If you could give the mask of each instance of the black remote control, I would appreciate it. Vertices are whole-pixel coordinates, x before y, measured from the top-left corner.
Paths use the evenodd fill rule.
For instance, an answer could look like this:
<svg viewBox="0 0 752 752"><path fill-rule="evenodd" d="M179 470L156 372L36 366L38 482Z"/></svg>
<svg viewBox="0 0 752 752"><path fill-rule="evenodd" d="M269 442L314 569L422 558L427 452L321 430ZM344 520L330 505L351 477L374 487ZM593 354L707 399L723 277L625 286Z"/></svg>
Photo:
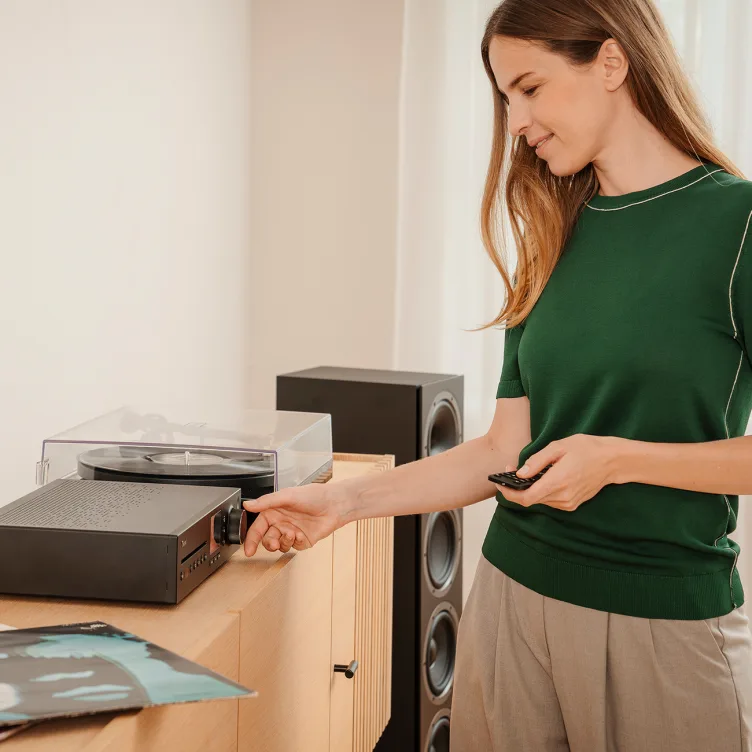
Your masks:
<svg viewBox="0 0 752 752"><path fill-rule="evenodd" d="M488 480L496 484L506 486L516 490L525 490L541 477L549 469L554 465L550 464L544 468L537 474L528 478L521 478L516 475L516 471L512 471L500 473L492 474L488 476Z"/></svg>

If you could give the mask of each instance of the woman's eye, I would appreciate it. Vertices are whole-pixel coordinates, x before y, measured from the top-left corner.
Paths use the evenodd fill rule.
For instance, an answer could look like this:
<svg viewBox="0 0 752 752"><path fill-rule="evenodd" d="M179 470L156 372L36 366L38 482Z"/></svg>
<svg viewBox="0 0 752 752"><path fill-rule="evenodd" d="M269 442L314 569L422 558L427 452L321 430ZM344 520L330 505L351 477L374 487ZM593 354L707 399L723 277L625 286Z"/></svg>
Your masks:
<svg viewBox="0 0 752 752"><path fill-rule="evenodd" d="M536 91L538 87L539 86L535 86L523 91L524 94L528 96L530 96L532 92Z"/></svg>

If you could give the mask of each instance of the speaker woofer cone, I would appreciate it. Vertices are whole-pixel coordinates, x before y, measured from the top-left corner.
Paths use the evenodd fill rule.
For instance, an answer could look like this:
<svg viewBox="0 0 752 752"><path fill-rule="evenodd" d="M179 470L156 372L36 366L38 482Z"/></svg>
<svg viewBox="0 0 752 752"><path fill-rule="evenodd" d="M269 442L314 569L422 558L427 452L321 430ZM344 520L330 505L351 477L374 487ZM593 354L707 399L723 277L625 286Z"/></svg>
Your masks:
<svg viewBox="0 0 752 752"><path fill-rule="evenodd" d="M438 394L433 401L426 421L423 439L423 456L429 456L446 451L462 443L462 432L459 407L454 397L448 390Z"/></svg>
<svg viewBox="0 0 752 752"><path fill-rule="evenodd" d="M439 711L432 720L423 747L423 752L449 752L450 732L450 710L446 708Z"/></svg>
<svg viewBox="0 0 752 752"><path fill-rule="evenodd" d="M434 512L427 515L422 543L423 547L423 571L426 582L434 597L443 597L454 584L461 562L461 522L458 510L447 510L440 512Z"/></svg>
<svg viewBox="0 0 752 752"><path fill-rule="evenodd" d="M453 684L458 621L457 614L453 606L447 602L442 602L434 610L429 620L424 640L423 653L423 676L425 687L433 703L437 703L443 701L450 691Z"/></svg>

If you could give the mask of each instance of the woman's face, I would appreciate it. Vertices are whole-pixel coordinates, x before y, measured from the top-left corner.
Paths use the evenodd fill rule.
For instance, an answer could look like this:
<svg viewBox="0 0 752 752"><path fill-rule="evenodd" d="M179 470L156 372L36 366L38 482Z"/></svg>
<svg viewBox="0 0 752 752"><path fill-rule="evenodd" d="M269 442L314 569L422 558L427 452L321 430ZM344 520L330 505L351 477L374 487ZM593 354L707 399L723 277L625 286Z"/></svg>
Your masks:
<svg viewBox="0 0 752 752"><path fill-rule="evenodd" d="M626 60L618 44L613 39L602 45L595 63L586 68L574 68L561 56L546 50L540 44L508 37L494 36L489 47L489 59L498 87L508 104L508 127L511 135L524 137L529 144L534 144L543 137L552 136L536 150L537 156L547 162L551 172L559 176L575 174L596 158L606 145L619 98L612 96L626 76ZM513 89L514 80L526 72L533 72L523 77Z"/></svg>

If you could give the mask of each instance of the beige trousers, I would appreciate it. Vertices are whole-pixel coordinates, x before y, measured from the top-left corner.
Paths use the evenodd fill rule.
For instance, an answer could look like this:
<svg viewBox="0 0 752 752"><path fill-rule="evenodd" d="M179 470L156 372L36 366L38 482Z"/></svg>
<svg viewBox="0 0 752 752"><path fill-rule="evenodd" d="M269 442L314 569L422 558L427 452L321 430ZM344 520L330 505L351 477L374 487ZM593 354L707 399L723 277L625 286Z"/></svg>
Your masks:
<svg viewBox="0 0 752 752"><path fill-rule="evenodd" d="M590 609L540 595L508 577L482 557L459 624L450 730L450 752L752 752L752 636L744 604L725 616L702 620L675 620L640 618Z"/></svg>

